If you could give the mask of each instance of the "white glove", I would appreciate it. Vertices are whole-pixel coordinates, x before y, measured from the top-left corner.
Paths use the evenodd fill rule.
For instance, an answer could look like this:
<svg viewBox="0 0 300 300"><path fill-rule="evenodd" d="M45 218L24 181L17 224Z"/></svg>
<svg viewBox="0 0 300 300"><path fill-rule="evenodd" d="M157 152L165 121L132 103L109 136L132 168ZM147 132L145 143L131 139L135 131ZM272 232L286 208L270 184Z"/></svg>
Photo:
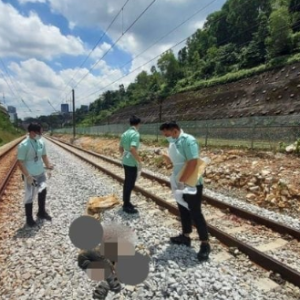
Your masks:
<svg viewBox="0 0 300 300"><path fill-rule="evenodd" d="M137 176L136 180L141 176L142 168L142 164L140 163L138 163L137 168Z"/></svg>
<svg viewBox="0 0 300 300"><path fill-rule="evenodd" d="M177 189L179 190L183 190L185 188L185 184L182 182L178 182L177 185Z"/></svg>
<svg viewBox="0 0 300 300"><path fill-rule="evenodd" d="M141 173L142 169L142 163L138 163L137 168L138 168L138 172Z"/></svg>
<svg viewBox="0 0 300 300"><path fill-rule="evenodd" d="M39 193L43 191L47 186L48 185L44 182L43 181L39 187L39 192L38 190Z"/></svg>

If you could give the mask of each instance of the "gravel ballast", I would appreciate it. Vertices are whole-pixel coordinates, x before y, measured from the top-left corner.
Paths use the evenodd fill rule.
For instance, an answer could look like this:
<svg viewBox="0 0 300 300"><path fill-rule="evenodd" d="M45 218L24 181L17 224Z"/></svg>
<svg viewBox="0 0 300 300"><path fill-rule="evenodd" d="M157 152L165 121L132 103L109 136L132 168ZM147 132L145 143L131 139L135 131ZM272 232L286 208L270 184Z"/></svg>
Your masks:
<svg viewBox="0 0 300 300"><path fill-rule="evenodd" d="M42 299L62 299L66 300L91 299L93 290L98 284L90 279L77 265L78 250L69 240L69 228L72 221L84 214L89 197L105 195L115 193L121 200L122 190L121 185L60 148L46 141L50 159L56 166L52 174L52 178L48 180L47 210L53 218L52 222L45 221L38 230L23 227L25 220L22 198L23 190L19 191L13 199L11 211L7 212L6 223L1 225L1 231L5 228L9 233L9 237L2 240L0 252L3 260L0 276L1 285L0 289L1 299L9 300ZM211 242L212 248L211 261L200 264L195 257L199 249L199 241L193 240L191 248L168 244L169 237L178 234L180 227L178 222L168 226L176 219L165 211L156 209L154 204L138 194L133 194L133 203L138 205L139 215L126 215L119 206L104 213L104 220L117 222L133 228L137 236L137 251L143 254L147 253L151 256L149 276L144 282L134 287L124 285L120 294L109 293L107 299L225 299L267 299L295 300L300 298L300 290L291 284L278 285L275 289L268 291L258 288L257 282L267 278L268 273L254 265L242 254L223 261L217 259L218 255L229 250L212 237ZM37 210L37 201L34 201L34 214Z"/></svg>

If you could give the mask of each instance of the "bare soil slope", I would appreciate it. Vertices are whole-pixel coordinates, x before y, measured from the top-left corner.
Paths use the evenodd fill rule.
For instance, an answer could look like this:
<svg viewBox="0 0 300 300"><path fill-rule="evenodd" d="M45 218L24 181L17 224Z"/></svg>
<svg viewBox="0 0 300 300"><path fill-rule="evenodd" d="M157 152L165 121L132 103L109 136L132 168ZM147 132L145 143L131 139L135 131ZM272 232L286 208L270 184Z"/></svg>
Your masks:
<svg viewBox="0 0 300 300"><path fill-rule="evenodd" d="M102 123L127 123L130 115L137 114L145 123L154 122L159 122L160 108L162 121L172 118L178 121L222 119L225 118L237 118L255 116L270 116L296 114L300 114L300 63L296 63L285 67L262 73L258 75L231 83L173 95L164 100L161 109L157 103L149 104L145 104L124 108L111 116Z"/></svg>

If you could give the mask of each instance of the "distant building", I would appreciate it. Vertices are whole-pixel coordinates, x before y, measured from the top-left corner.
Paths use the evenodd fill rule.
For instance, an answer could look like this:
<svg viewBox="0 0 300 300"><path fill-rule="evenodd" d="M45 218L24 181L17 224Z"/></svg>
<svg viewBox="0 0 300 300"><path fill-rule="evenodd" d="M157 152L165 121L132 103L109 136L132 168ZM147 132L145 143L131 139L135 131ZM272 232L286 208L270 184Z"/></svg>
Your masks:
<svg viewBox="0 0 300 300"><path fill-rule="evenodd" d="M81 105L81 111L86 112L88 112L89 108L87 105Z"/></svg>
<svg viewBox="0 0 300 300"><path fill-rule="evenodd" d="M61 104L61 113L69 113L69 104Z"/></svg>
<svg viewBox="0 0 300 300"><path fill-rule="evenodd" d="M16 113L16 108L12 106L8 106L7 109L8 109L8 113Z"/></svg>
<svg viewBox="0 0 300 300"><path fill-rule="evenodd" d="M11 123L13 123L17 122L18 117L17 114L18 113L10 113L9 111L9 115Z"/></svg>

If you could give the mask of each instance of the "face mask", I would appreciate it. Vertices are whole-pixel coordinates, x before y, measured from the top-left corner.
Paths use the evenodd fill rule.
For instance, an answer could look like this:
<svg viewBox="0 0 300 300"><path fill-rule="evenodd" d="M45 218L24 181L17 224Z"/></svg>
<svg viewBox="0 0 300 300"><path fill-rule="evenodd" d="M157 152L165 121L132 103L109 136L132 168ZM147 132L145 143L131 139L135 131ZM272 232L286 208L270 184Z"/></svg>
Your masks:
<svg viewBox="0 0 300 300"><path fill-rule="evenodd" d="M39 135L37 135L33 138L36 140L40 140L41 138L41 136Z"/></svg>
<svg viewBox="0 0 300 300"><path fill-rule="evenodd" d="M175 139L170 136L171 137L167 137L168 142L170 143L175 141Z"/></svg>

